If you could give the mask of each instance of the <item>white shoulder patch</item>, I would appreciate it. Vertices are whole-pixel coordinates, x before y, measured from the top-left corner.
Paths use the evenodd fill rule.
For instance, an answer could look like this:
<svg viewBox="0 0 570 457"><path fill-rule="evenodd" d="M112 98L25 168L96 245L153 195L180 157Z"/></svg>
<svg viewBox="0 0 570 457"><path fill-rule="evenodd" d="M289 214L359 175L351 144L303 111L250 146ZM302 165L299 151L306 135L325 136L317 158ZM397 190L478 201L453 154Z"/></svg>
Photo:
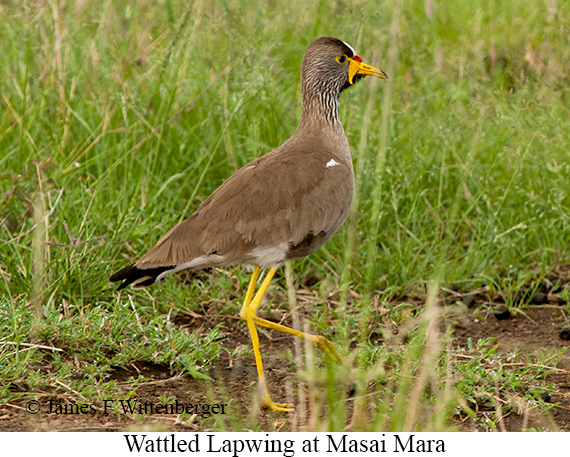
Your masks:
<svg viewBox="0 0 570 457"><path fill-rule="evenodd" d="M353 52L353 56L357 55L356 54L356 53L352 47L347 43L343 41L344 44Z"/></svg>
<svg viewBox="0 0 570 457"><path fill-rule="evenodd" d="M328 163L327 161L326 168L333 167L339 165L341 165L333 159L331 159Z"/></svg>

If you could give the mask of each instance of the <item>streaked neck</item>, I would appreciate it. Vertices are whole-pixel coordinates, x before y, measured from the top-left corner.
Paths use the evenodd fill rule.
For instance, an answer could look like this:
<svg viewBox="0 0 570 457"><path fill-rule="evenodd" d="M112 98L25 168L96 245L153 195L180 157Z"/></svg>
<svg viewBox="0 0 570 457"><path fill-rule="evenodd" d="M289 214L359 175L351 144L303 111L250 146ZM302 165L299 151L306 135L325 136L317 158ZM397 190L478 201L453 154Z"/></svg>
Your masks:
<svg viewBox="0 0 570 457"><path fill-rule="evenodd" d="M339 94L328 91L305 91L303 95L302 112L299 129L314 129L319 130L324 129L331 132L344 135L343 127L339 116L338 107Z"/></svg>

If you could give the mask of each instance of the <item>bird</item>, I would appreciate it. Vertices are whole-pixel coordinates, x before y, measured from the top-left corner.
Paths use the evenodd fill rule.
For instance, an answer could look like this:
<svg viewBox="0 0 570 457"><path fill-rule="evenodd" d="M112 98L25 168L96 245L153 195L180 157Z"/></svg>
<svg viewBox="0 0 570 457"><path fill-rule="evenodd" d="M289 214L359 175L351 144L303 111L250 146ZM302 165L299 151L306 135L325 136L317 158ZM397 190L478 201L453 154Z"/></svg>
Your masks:
<svg viewBox="0 0 570 457"><path fill-rule="evenodd" d="M117 290L130 286L136 289L148 287L166 275L188 269L192 270L241 264L254 268L240 311L240 317L247 323L254 351L262 407L276 411L294 411L294 405L273 402L267 389L262 362L257 327L265 327L310 340L332 358L340 360L338 353L328 338L299 331L256 316L256 311L278 267L284 262L303 258L313 253L331 239L348 217L353 199L355 179L349 145L339 115L338 106L341 93L367 75L387 79L386 73L365 63L348 43L334 37L321 37L310 43L302 60L300 73L302 100L301 117L297 128L291 137L275 149L243 166L228 178L187 218L172 228L152 248L136 261L110 276L110 282L122 281ZM256 293L255 290L263 268L266 272Z"/></svg>

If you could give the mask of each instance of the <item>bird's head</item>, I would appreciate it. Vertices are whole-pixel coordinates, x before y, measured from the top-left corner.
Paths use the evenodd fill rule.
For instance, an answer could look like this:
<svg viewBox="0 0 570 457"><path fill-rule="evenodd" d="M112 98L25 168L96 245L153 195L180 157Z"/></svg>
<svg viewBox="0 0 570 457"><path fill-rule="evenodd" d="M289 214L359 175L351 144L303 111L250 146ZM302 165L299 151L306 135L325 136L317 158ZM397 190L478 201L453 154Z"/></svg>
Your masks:
<svg viewBox="0 0 570 457"><path fill-rule="evenodd" d="M363 62L350 45L338 39L330 37L322 37L312 42L309 46L302 63L301 74L302 84L323 92L325 87L340 92L365 76L375 76L386 80L387 75L382 71Z"/></svg>

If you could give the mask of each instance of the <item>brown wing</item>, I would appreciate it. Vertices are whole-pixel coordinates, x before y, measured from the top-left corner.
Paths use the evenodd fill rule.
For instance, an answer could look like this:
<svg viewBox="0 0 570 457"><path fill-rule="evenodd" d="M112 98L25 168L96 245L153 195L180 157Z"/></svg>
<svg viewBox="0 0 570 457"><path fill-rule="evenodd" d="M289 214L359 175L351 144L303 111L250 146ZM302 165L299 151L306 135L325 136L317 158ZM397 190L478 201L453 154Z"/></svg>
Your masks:
<svg viewBox="0 0 570 457"><path fill-rule="evenodd" d="M135 264L140 267L147 267L163 265L179 265L208 254L217 254L217 259L224 258L217 264L229 264L240 263L252 249L258 246L270 246L285 242L299 244L310 234L326 233L321 245L334 234L347 217L352 199L354 178L351 165L336 156L335 160L339 165L326 168L327 164L333 156L329 151L319 152L298 150L283 154L276 150L244 166L224 182L198 209L194 214L173 228L146 254Z"/></svg>

